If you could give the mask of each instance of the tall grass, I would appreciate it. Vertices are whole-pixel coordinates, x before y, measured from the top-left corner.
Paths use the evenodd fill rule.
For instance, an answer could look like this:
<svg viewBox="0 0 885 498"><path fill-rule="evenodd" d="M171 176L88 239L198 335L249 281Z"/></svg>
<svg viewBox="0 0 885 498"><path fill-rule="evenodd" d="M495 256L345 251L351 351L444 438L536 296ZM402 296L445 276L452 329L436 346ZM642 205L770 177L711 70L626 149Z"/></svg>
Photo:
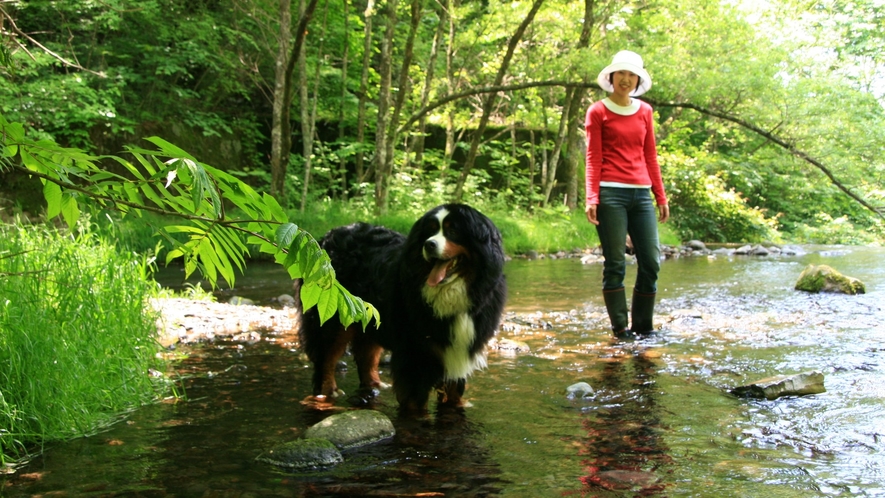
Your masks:
<svg viewBox="0 0 885 498"><path fill-rule="evenodd" d="M47 228L0 225L0 458L5 463L25 457L30 450L44 442L88 434L112 422L123 413L157 397L164 388L151 379L149 369L158 367L155 317L145 312L146 299L155 285L151 280L149 261L143 256L118 251L113 245L88 234L75 239Z"/></svg>

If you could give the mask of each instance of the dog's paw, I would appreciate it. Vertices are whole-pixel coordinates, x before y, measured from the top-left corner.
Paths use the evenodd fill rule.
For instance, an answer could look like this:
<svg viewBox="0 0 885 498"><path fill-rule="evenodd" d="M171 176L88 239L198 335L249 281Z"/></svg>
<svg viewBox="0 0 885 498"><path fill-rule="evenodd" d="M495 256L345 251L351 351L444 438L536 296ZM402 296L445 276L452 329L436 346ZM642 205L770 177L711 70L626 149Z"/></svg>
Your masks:
<svg viewBox="0 0 885 498"><path fill-rule="evenodd" d="M343 407L336 406L334 402L334 397L322 395L310 395L299 402L308 409L319 411L338 411L346 409ZM343 391L341 393L343 396Z"/></svg>

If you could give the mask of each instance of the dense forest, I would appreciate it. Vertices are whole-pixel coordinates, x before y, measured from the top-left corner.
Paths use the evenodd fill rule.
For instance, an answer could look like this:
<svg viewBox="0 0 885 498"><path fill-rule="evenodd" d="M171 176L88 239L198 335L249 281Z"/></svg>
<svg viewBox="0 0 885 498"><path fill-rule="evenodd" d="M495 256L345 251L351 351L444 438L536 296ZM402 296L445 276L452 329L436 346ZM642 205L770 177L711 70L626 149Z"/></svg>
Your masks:
<svg viewBox="0 0 885 498"><path fill-rule="evenodd" d="M885 7L875 0L780 1L776 2L676 0L563 2L559 0L499 2L461 0L363 1L297 0L15 0L0 2L0 112L7 123L19 123L30 136L97 155L121 153L127 145L145 146L144 137L158 136L298 211L327 202L358 203L377 213L426 207L441 200L462 200L487 208L526 211L583 208L583 118L589 103L604 96L594 78L618 49L642 53L655 84L643 98L655 107L660 157L676 229L681 237L718 241L785 239L810 242L870 243L885 240L885 167L882 162L885 41ZM16 154L7 148L1 168L4 215L43 209L40 188Z"/></svg>

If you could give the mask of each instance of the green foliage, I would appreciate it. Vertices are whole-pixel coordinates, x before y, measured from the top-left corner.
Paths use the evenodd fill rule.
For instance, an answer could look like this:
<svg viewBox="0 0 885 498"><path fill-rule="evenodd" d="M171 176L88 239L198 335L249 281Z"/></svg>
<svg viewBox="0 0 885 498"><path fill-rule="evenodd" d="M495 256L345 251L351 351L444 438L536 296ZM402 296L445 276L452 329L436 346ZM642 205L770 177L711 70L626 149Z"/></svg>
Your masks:
<svg viewBox="0 0 885 498"><path fill-rule="evenodd" d="M877 201L876 191L885 181L882 73L883 44L880 36L885 10L876 1L755 3L658 0L651 2L592 2L590 16L583 11L589 4L546 0L515 53L507 84L557 80L590 83L615 51L628 47L642 53L655 82L646 98L668 104L656 107L662 150L687 157L709 154L704 173L724 183L715 189L735 192L748 205L777 221L783 234L819 225L819 211L873 233L880 217L831 185L835 181L758 133L679 105L683 104L743 119L826 164L836 178L864 200ZM279 24L278 3L255 0L196 2L185 0L69 0L65 1L21 0L0 7L33 42L1 26L0 62L13 65L0 76L0 113L28 127L30 136L113 155L140 136L160 135L261 192L269 180L268 141ZM333 2L321 6L310 25L304 55L309 89L315 88L318 124L307 204L353 197L372 203L373 182L355 184L355 158L372 159L373 140L357 141L358 101L367 96L363 133L374 137L380 79L375 56L368 59L366 89L361 88L363 50L377 51L384 24L376 16L368 48L363 44L364 11L350 4ZM400 123L420 110L426 76L434 69L427 91L430 101L487 85L496 72L507 40L531 3L467 3L452 8L453 33L443 30L434 64L429 58L440 17L429 5L422 12L411 67L394 69L408 72L409 88L394 88L394 98L403 97ZM412 212L450 198L460 164L442 157L441 129L452 123L456 141L464 141L477 123L483 96L472 93L426 113L429 136L423 165L403 161L405 138L415 127L393 138L395 160L389 209ZM467 202L530 209L539 204L537 170L531 179L525 166L529 148L503 134L483 144L481 156L467 184ZM490 127L557 131L565 88L541 86L502 92L490 116ZM283 206L301 205L304 160L296 152L290 163ZM394 62L403 58L409 6L401 3L399 24L391 44ZM52 192L53 208L70 217L76 205ZM589 47L576 48L585 19L591 20ZM691 230L723 232L716 222ZM299 98L293 100L292 116L299 120ZM301 127L293 123L295 152ZM542 147L534 148L536 163L542 162ZM590 89L589 97L598 99L603 93Z"/></svg>
<svg viewBox="0 0 885 498"><path fill-rule="evenodd" d="M234 176L202 163L174 145L155 137L147 139L158 148L151 150L129 147L130 160L115 156L105 157L123 166L130 176L112 173L97 166L100 159L76 149L64 148L48 140L35 141L27 137L21 124L8 122L0 115L1 157L8 167L24 170L41 179L47 204L47 218L61 215L69 226L75 226L80 216L80 204L92 200L102 207L138 216L145 210L182 218L187 223L163 226L160 232L172 246L165 261L183 258L186 278L198 269L213 287L220 277L233 286L237 269L242 272L248 252L247 244L256 246L284 266L292 277L304 279L301 298L305 309L318 305L321 320L326 321L337 313L345 326L359 320L364 327L379 315L374 307L351 294L338 283L328 257L311 235L290 221L274 198L267 194L261 195ZM246 216L241 219L231 219L225 214L228 204Z"/></svg>
<svg viewBox="0 0 885 498"><path fill-rule="evenodd" d="M813 222L808 224L802 224L796 227L793 233L794 238L798 241L806 243L825 244L845 244L854 245L877 244L885 238L885 224L879 222L870 227L860 228L850 221L846 215L835 218L826 213L818 213Z"/></svg>
<svg viewBox="0 0 885 498"><path fill-rule="evenodd" d="M741 195L732 190L728 190L720 177L707 173L704 167L704 162L710 159L702 153L696 159L671 153L666 153L661 155L661 162L665 168L665 187L668 194L672 221L683 240L696 239L715 242L734 242L745 241L750 242L776 239L778 235L771 220L767 220L762 212L748 206Z"/></svg>
<svg viewBox="0 0 885 498"><path fill-rule="evenodd" d="M72 236L39 226L0 226L0 393L0 462L22 458L36 444L90 433L115 421L119 414L155 399L170 388L149 373L161 363L155 356L160 347L156 340L156 315L147 308L147 301L155 285L150 276L150 259L133 253L117 251L113 245L88 233Z"/></svg>

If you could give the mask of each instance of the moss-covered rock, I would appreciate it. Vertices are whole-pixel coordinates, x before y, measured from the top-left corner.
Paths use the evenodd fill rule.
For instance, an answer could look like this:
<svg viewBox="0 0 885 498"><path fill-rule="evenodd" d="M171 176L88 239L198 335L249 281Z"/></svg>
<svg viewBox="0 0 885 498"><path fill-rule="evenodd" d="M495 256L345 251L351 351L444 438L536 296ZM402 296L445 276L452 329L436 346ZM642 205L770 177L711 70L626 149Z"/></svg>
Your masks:
<svg viewBox="0 0 885 498"><path fill-rule="evenodd" d="M325 439L298 439L280 445L258 456L256 460L286 468L299 469L330 466L342 462L343 458L339 450L333 443Z"/></svg>
<svg viewBox="0 0 885 498"><path fill-rule="evenodd" d="M355 410L333 415L310 427L305 431L304 438L320 438L329 440L337 447L341 449L353 448L370 444L394 436L395 430L389 418L380 412L373 410Z"/></svg>
<svg viewBox="0 0 885 498"><path fill-rule="evenodd" d="M829 266L825 265L808 265L800 275L794 288L798 290L816 293L821 292L832 292L850 294L865 294L865 287L864 283L855 278L842 275L841 273Z"/></svg>

